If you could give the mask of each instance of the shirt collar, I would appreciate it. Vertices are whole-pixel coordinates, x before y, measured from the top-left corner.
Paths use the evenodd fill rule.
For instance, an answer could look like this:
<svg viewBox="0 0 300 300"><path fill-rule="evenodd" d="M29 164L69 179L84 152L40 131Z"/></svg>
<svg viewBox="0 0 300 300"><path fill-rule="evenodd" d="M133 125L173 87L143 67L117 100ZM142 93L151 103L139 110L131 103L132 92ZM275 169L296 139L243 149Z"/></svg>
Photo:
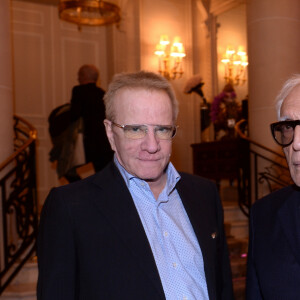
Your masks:
<svg viewBox="0 0 300 300"><path fill-rule="evenodd" d="M164 187L168 196L174 189L177 183L180 179L181 178L179 174L171 162L169 162L166 170L167 176L167 182L165 188ZM114 156L114 162L121 174L124 179L127 186L129 189L131 180L136 179L143 181L148 185L149 184L145 181L133 175L126 171L126 170L119 162L115 154Z"/></svg>

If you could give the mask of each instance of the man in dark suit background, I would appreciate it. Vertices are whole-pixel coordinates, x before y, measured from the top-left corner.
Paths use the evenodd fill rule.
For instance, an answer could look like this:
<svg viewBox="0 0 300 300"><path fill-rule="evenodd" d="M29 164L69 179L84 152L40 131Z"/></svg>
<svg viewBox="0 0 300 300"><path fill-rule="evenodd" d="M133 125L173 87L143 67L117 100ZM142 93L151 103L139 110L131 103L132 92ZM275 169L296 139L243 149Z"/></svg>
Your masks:
<svg viewBox="0 0 300 300"><path fill-rule="evenodd" d="M105 109L103 101L104 90L96 85L99 75L98 69L93 65L82 65L78 72L78 79L79 85L75 86L72 91L71 106L71 121L75 121L82 116L83 126L83 140L86 163L92 162L96 172L99 171L112 159L113 153L110 147L105 131L103 122L105 118Z"/></svg>
<svg viewBox="0 0 300 300"><path fill-rule="evenodd" d="M290 78L283 86L281 91L277 97L277 112L279 122L271 124L272 135L277 143L282 146L285 154L291 176L295 184L284 188L269 195L255 203L252 208L251 213L247 279L247 300L258 300L262 299L267 300L296 300L300 299L300 184L300 126L300 83L300 73Z"/></svg>
<svg viewBox="0 0 300 300"><path fill-rule="evenodd" d="M178 104L172 88L168 81L159 75L149 72L141 72L119 74L114 77L104 98L106 109L105 127L110 144L115 153L113 161L101 171L86 179L52 190L48 196L42 211L37 248L39 270L37 300L97 300L101 299L118 300L164 300L186 299L193 300L233 300L231 273L227 247L223 224L223 211L215 184L208 180L195 176L177 172L170 161L172 141L177 129L176 122L178 110Z"/></svg>

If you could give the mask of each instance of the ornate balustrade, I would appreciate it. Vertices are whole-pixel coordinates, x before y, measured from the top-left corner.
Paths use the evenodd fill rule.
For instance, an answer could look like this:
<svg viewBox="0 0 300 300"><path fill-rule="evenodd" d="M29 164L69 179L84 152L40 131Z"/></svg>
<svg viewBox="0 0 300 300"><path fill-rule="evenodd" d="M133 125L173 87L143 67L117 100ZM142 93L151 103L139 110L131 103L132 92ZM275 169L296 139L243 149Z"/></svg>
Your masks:
<svg viewBox="0 0 300 300"><path fill-rule="evenodd" d="M14 116L14 153L0 165L0 200L2 212L0 219L0 295L20 270L29 258L34 254L36 241L38 222L38 212L36 192L36 177L35 152L36 130L26 121L20 117Z"/></svg>
<svg viewBox="0 0 300 300"><path fill-rule="evenodd" d="M244 133L247 127L247 123L246 120L241 120L236 124L235 128L240 138L249 143L250 158L249 163L249 170L252 170L249 174L248 182L244 191L243 203L239 204L249 212L252 201L253 202L269 193L293 183L292 181L284 155L260 144L252 140Z"/></svg>

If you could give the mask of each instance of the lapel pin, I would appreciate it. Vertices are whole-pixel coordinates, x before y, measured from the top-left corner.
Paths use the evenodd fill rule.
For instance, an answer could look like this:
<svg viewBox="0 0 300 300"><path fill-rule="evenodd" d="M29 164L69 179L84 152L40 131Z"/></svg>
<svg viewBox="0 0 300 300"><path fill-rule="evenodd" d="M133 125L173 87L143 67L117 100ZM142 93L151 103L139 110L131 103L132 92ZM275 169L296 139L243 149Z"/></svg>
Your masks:
<svg viewBox="0 0 300 300"><path fill-rule="evenodd" d="M215 239L217 235L216 231L215 233L214 231L211 235L212 239Z"/></svg>

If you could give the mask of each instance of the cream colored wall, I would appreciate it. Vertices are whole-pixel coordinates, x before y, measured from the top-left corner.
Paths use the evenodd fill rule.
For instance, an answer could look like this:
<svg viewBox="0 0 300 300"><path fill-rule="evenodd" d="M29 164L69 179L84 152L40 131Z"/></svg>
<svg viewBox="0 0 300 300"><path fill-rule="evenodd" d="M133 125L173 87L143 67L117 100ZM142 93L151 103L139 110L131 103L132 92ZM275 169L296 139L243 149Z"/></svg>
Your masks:
<svg viewBox="0 0 300 300"><path fill-rule="evenodd" d="M0 43L1 47L0 52L0 63L1 67L0 76L0 110L1 114L0 123L0 139L1 143L0 152L0 163L9 157L13 152L13 121L12 117L13 111L13 93L12 70L11 39L9 34L10 30L11 17L9 13L7 13L10 4L9 0L1 1L0 8L0 18L1 22L0 33ZM0 197L0 205L1 203L1 195Z"/></svg>

